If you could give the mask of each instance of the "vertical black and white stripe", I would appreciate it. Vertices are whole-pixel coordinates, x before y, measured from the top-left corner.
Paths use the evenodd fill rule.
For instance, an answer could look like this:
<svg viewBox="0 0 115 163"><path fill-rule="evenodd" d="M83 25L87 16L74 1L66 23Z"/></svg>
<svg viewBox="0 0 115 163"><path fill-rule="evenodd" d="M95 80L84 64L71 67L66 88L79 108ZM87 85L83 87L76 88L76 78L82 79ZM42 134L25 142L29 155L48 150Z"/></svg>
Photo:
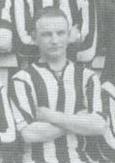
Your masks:
<svg viewBox="0 0 115 163"><path fill-rule="evenodd" d="M32 66L25 71L21 71L15 75L14 75L12 83L12 91L11 95L13 106L13 111L18 130L23 129L26 125L35 121L35 106L46 106L53 110L57 110L57 102L59 99L58 93L60 92L59 89L58 81L55 76L46 65L42 64L32 64ZM64 71L63 76L63 83L64 95L62 96L64 103L65 107L63 112L67 114L74 114L81 110L85 109L90 112L101 112L101 106L100 97L99 92L100 94L100 89L98 79L94 73L88 69L82 70L80 78L82 76L81 83L77 82L78 78L76 72L76 68L79 68L79 66L75 66L70 60ZM77 162L82 163L82 157L76 151L79 147L79 140L77 136L72 134L67 135L57 139L51 142L34 144L32 146L34 157L33 155L34 160L42 160L42 162L57 163L72 163ZM76 100L77 100L80 94L78 88L81 87L83 91L82 100L84 100L83 104L84 108L78 108L76 104ZM90 103L92 103L90 111L88 110L89 102L87 96L91 96L87 93L91 86L92 95ZM90 84L90 79L93 85L89 86ZM76 87L77 83L79 85ZM30 152L31 155L31 149Z"/></svg>

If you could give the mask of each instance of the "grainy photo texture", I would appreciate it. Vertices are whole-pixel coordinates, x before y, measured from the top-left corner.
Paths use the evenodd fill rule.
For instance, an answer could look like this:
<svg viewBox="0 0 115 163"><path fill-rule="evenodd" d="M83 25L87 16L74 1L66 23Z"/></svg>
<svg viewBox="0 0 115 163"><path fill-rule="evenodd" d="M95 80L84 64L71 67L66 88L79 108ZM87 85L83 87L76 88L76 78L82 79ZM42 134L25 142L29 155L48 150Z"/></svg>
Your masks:
<svg viewBox="0 0 115 163"><path fill-rule="evenodd" d="M0 0L0 163L115 163L115 0Z"/></svg>

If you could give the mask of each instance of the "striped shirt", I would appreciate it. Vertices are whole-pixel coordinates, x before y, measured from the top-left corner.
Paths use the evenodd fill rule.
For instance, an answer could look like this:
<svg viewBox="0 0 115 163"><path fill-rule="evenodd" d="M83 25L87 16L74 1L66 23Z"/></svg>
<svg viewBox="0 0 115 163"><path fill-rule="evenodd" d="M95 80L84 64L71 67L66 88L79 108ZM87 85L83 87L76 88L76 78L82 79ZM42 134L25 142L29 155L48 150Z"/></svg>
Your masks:
<svg viewBox="0 0 115 163"><path fill-rule="evenodd" d="M6 88L2 87L0 87L0 141L1 141L0 143L10 143L15 141L15 128L13 119L11 109L7 95L7 93Z"/></svg>
<svg viewBox="0 0 115 163"><path fill-rule="evenodd" d="M11 17L11 13L12 1L10 0L1 0L0 3L0 28L4 28L11 29L11 20L12 22Z"/></svg>
<svg viewBox="0 0 115 163"><path fill-rule="evenodd" d="M53 110L57 110L57 103L59 96L58 97L59 89L58 80L54 73L52 72L46 64L42 63L36 63L38 64L33 63L28 69L21 71L14 75L11 85L11 100L13 112L17 127L17 130L20 131L29 124L37 120L36 119L35 106L44 106L48 107ZM64 94L63 99L65 106L64 113L69 114L76 114L78 111L86 109L85 110L90 113L95 112L98 114L101 114L102 110L100 94L100 84L98 79L94 72L81 66L74 64L69 60L64 70L62 79L63 79ZM24 157L29 156L28 161L32 162L33 159L36 163L40 162L45 163L73 163L77 162L81 163L84 161L89 163L89 157L86 157L86 153L85 149L87 145L86 141L87 141L85 137L73 135L74 134L67 134L69 135L58 138L53 141L45 143L32 144L30 148L25 146L25 152ZM32 157L30 157L32 153Z"/></svg>

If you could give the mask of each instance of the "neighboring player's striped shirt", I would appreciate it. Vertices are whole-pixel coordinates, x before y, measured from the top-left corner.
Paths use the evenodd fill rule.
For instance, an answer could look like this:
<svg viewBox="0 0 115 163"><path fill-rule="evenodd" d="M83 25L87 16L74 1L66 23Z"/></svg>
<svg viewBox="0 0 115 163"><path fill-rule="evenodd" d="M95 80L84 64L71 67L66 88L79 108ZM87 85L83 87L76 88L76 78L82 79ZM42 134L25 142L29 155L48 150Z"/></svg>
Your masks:
<svg viewBox="0 0 115 163"><path fill-rule="evenodd" d="M0 87L0 142L1 140L0 144L3 143L10 143L15 141L15 128L13 119L12 114L11 108L9 102L7 94L6 88L2 87Z"/></svg>
<svg viewBox="0 0 115 163"><path fill-rule="evenodd" d="M4 28L11 29L11 14L12 0L1 0L0 3L0 28Z"/></svg>
<svg viewBox="0 0 115 163"><path fill-rule="evenodd" d="M102 94L103 108L103 112L108 122L108 128L104 136L104 139L103 137L99 137L98 142L98 146L103 159L101 159L105 161L103 162L112 162L114 163L115 161L115 87L111 82L107 81L102 84Z"/></svg>
<svg viewBox="0 0 115 163"><path fill-rule="evenodd" d="M40 64L32 64L32 66L26 70L22 70L13 76L12 84L11 88L12 88L11 92L10 92L12 100L11 99L13 110L14 116L16 123L18 131L22 130L27 125L35 121L36 120L35 109L36 105L40 106L44 106L48 107L53 110L57 110L56 106L59 97L58 94L58 82L57 78L52 71L48 68L46 64L38 63ZM64 93L63 99L65 106L64 112L67 114L74 114L81 110L86 109L89 113L97 112L97 114L101 114L102 105L101 107L100 87L99 80L93 71L86 69L81 68L81 66L76 66L69 60L63 73ZM32 151L27 148L26 151L25 157L29 155L27 153L31 152L28 159L32 161L32 157L36 163L40 162L41 163L73 163L77 162L82 163L83 160L88 163L88 156L86 159L85 150L87 144L85 137L77 136L72 134L68 134L67 136L60 137L54 141L46 143L42 143L32 144ZM31 158L31 154L33 154ZM83 95L82 93L83 90Z"/></svg>
<svg viewBox="0 0 115 163"><path fill-rule="evenodd" d="M30 36L31 38L31 33L33 29L33 22L35 18L36 20L36 15L39 14L40 9L49 6L51 6L58 7L64 11L67 16L69 23L70 28L75 24L79 25L82 30L84 31L81 32L86 32L86 30L88 35L89 27L89 19L88 15L89 11L89 4L88 0L69 0L63 1L65 0L34 0L36 1L28 0L21 0L19 1L13 0L14 2L14 12L16 25L17 31L22 42L27 44L30 42L25 42L25 37L29 38ZM82 28L82 23L83 25L83 29ZM29 39L28 41L30 41ZM92 8L92 5L91 6Z"/></svg>

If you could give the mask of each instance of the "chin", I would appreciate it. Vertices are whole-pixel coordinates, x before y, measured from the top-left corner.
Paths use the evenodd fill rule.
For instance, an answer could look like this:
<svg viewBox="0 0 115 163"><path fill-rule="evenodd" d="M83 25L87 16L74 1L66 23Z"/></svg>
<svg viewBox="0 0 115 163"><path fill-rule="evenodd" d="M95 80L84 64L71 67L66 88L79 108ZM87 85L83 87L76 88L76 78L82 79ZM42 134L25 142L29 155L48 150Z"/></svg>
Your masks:
<svg viewBox="0 0 115 163"><path fill-rule="evenodd" d="M55 55L47 57L51 60L56 60L60 57L58 55Z"/></svg>
<svg viewBox="0 0 115 163"><path fill-rule="evenodd" d="M62 52L53 52L48 55L50 59L51 58L57 58L61 56L62 56Z"/></svg>
<svg viewBox="0 0 115 163"><path fill-rule="evenodd" d="M51 55L50 55L47 57L49 61L50 60L55 61L59 59L60 57L60 55L56 54L55 55L53 54Z"/></svg>

